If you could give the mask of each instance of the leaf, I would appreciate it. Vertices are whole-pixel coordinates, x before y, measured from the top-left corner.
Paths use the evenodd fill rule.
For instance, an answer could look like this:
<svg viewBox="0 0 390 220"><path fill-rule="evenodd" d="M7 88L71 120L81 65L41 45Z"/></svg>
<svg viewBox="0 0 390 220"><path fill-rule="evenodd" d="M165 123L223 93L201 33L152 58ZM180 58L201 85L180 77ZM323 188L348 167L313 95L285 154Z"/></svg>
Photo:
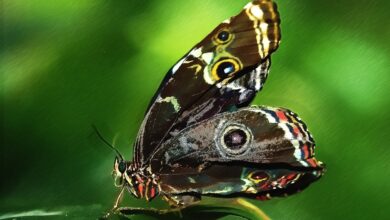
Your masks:
<svg viewBox="0 0 390 220"><path fill-rule="evenodd" d="M148 217L151 219L171 220L176 219L190 219L218 219L229 216L234 216L244 218L242 219L255 220L261 219L264 220L269 220L270 218L262 211L259 208L243 199L235 199L228 203L221 205L213 203L208 203L193 205L184 208L162 209L157 209L151 208L147 209L143 208L137 208L125 207L117 209L109 219L138 219L138 217Z"/></svg>

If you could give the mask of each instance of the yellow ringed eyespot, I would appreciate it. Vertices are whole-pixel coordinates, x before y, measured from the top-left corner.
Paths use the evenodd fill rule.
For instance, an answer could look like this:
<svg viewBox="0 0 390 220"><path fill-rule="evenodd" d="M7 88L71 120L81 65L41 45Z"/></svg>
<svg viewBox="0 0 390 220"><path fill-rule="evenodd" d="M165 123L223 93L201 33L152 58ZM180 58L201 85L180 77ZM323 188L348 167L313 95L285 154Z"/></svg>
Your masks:
<svg viewBox="0 0 390 220"><path fill-rule="evenodd" d="M233 38L233 35L229 30L223 29L221 30L220 30L217 34L213 36L213 41L214 39L215 43L222 45L220 44L226 44L230 42Z"/></svg>
<svg viewBox="0 0 390 220"><path fill-rule="evenodd" d="M260 171L255 171L251 173L248 176L249 179L257 184L266 180L270 178L269 177L267 173Z"/></svg>
<svg viewBox="0 0 390 220"><path fill-rule="evenodd" d="M235 73L240 70L240 66L239 62L234 59L230 58L226 58L228 59L223 59L215 63L213 67L212 68L211 72L213 79L217 81L221 79L224 79L231 76Z"/></svg>

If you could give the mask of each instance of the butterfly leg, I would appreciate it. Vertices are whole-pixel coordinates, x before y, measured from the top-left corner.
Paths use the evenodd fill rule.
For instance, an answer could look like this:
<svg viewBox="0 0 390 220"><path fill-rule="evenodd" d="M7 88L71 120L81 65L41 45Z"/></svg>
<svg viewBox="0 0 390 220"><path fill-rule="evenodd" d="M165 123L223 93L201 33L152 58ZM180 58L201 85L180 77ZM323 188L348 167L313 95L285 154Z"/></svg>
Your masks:
<svg viewBox="0 0 390 220"><path fill-rule="evenodd" d="M106 219L109 218L112 213L116 213L115 212L117 209L119 204L122 199L125 187L122 187L122 188L119 194L116 199L114 204L110 211L108 212L103 216L102 215L102 219Z"/></svg>
<svg viewBox="0 0 390 220"><path fill-rule="evenodd" d="M200 199L200 197L191 196L185 195L176 196L168 195L163 195L163 199L168 202L171 207L172 208L164 209L145 208L123 207L117 208L116 211L118 213L125 216L134 215L140 214L153 216L168 215L174 214L177 215L182 216L181 211L183 209L193 205L197 203Z"/></svg>
<svg viewBox="0 0 390 220"><path fill-rule="evenodd" d="M125 187L122 187L121 191L120 192L115 201L114 205L112 209L112 211L115 211L117 208L123 196L123 194Z"/></svg>
<svg viewBox="0 0 390 220"><path fill-rule="evenodd" d="M200 197L193 196L187 195L174 195L176 196L168 195L164 195L163 198L166 202L167 201L170 206L174 208L184 208L188 206L193 205L199 202L200 201Z"/></svg>

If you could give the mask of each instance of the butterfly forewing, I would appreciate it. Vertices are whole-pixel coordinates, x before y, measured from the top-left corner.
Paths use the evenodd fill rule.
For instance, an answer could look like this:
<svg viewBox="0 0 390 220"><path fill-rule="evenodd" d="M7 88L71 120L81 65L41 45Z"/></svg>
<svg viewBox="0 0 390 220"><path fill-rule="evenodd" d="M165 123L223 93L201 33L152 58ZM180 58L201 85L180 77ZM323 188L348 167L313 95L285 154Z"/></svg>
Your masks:
<svg viewBox="0 0 390 220"><path fill-rule="evenodd" d="M171 130L171 134L173 135L183 129L195 123L206 119L218 113L236 109L240 107L247 106L261 89L267 77L271 61L267 60L254 70L242 76L227 84L220 87L214 87L204 94L201 99L194 103L192 107L184 111L178 118Z"/></svg>
<svg viewBox="0 0 390 220"><path fill-rule="evenodd" d="M145 165L154 151L159 148L162 142L168 139L185 127L235 107L246 106L260 89L268 73L270 54L277 49L280 40L279 17L275 4L268 0L258 0L248 4L238 15L227 20L217 27L176 64L169 71L152 101L148 109L138 135L135 148L135 162Z"/></svg>

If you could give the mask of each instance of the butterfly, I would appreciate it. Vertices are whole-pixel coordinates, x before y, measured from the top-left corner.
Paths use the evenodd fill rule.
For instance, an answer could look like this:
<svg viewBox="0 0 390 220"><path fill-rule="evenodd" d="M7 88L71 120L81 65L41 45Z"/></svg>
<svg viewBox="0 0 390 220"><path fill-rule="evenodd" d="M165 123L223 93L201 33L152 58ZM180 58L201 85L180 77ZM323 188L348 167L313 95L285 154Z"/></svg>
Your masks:
<svg viewBox="0 0 390 220"><path fill-rule="evenodd" d="M227 197L244 197L263 200L276 196L283 196L295 193L305 188L311 183L321 177L324 172L324 165L315 159L314 154L315 143L304 122L293 112L287 109L262 106L247 107L264 85L271 65L270 56L278 47L281 39L280 28L280 19L276 4L270 0L254 0L246 5L239 14L224 21L185 55L169 70L150 103L148 107L134 145L133 159L127 162L119 152L115 159L113 172L117 186L123 188L115 206L125 189L138 198L143 198L149 201L159 195L172 206L181 207L193 204L200 200L202 196Z"/></svg>

